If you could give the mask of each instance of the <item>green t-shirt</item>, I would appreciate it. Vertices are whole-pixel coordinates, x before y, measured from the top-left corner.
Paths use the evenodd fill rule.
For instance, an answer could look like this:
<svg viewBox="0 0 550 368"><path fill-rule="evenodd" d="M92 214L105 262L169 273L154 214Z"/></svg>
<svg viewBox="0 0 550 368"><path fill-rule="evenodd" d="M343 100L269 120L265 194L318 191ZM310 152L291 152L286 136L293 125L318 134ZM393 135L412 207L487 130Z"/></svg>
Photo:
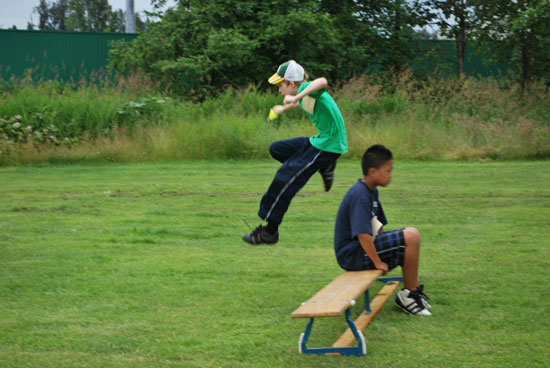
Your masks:
<svg viewBox="0 0 550 368"><path fill-rule="evenodd" d="M342 154L347 152L347 136L343 117L336 103L324 87L319 90L311 93L307 96L300 100L299 104L313 122L319 133L310 138L310 143L316 148L323 151ZM298 93L302 92L311 82L300 85Z"/></svg>

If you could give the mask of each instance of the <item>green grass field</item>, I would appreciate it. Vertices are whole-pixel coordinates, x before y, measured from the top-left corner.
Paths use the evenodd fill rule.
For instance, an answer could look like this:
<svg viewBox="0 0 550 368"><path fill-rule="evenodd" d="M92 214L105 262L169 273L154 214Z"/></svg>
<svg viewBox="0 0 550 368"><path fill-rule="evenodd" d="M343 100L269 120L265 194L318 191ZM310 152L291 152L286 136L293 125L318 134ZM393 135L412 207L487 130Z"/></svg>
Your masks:
<svg viewBox="0 0 550 368"><path fill-rule="evenodd" d="M241 241L241 234L248 231L243 219L255 228L257 206L278 165L273 161L200 161L164 164L89 165L0 168L0 367L467 367L545 367L550 360L550 292L548 287L550 262L550 161L474 162L442 162L396 161L392 185L381 190L381 199L390 223L386 228L414 226L422 233L421 279L431 300L433 316L425 318L405 315L389 301L365 332L368 354L363 357L333 357L298 355L297 342L307 320L292 320L291 312L340 273L332 249L333 224L340 199L360 175L359 161L340 160L334 189L325 194L320 176L314 176L294 200L281 229L281 241L275 246L250 247ZM330 345L346 328L343 318L322 319L315 324L310 346ZM362 302L353 309L358 314Z"/></svg>

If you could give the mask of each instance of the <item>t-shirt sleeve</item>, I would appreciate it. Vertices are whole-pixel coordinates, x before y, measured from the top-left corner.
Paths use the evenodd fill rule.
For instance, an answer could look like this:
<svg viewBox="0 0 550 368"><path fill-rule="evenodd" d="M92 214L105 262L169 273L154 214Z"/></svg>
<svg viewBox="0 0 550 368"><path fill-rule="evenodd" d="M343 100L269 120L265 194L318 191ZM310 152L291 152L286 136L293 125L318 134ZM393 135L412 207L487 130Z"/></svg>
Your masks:
<svg viewBox="0 0 550 368"><path fill-rule="evenodd" d="M326 88L320 88L322 89L313 92L307 95L315 99L318 99L325 91L326 93ZM302 84L299 88L298 93L302 92L308 86L313 82L308 82L304 84Z"/></svg>
<svg viewBox="0 0 550 368"><path fill-rule="evenodd" d="M320 88L322 89L313 92L308 95L312 97L312 98L317 99L325 92L326 92L326 88Z"/></svg>
<svg viewBox="0 0 550 368"><path fill-rule="evenodd" d="M364 201L356 201L350 208L350 214L351 232L352 238L356 238L358 234L365 233L372 235L371 218L371 206L368 202Z"/></svg>
<svg viewBox="0 0 550 368"><path fill-rule="evenodd" d="M383 209L382 205L379 201L379 205L378 216L377 215L378 221L379 221L384 225L386 225L388 223L384 212Z"/></svg>

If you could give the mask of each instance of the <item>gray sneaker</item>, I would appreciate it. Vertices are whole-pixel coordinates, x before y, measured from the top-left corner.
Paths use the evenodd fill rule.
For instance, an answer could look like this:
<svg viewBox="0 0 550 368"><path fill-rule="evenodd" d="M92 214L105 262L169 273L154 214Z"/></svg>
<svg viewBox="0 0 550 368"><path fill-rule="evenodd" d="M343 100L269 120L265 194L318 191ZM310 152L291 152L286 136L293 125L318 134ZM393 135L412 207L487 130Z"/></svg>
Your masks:
<svg viewBox="0 0 550 368"><path fill-rule="evenodd" d="M427 309L424 303L424 300L418 291L411 291L407 289L401 289L397 294L395 300L396 305L404 311L410 314L419 315L430 316L431 312Z"/></svg>
<svg viewBox="0 0 550 368"><path fill-rule="evenodd" d="M269 234L266 229L266 228L260 225L249 234L243 234L242 239L246 242L252 245L267 244L274 244L278 242L279 235L277 231L275 234Z"/></svg>

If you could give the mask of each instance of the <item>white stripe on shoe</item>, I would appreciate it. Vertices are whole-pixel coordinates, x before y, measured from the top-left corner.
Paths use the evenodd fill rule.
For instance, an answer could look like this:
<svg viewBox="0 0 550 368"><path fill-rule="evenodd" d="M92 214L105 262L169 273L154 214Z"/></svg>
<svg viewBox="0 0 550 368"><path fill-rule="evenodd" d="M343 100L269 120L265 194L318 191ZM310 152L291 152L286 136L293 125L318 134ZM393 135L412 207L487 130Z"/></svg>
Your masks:
<svg viewBox="0 0 550 368"><path fill-rule="evenodd" d="M420 303L414 298L409 298L411 291L407 289L403 289L397 293L395 300L396 303L399 308L408 313L416 315L422 315L429 316L432 314L424 306L422 301L420 299Z"/></svg>

